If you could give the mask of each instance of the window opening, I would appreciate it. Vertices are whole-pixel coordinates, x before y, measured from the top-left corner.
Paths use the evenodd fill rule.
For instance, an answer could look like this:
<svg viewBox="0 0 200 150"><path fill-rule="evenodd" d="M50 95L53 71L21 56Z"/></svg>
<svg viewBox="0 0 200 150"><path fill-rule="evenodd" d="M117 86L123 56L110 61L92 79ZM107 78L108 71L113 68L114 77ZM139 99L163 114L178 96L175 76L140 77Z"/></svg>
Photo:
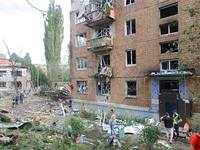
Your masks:
<svg viewBox="0 0 200 150"><path fill-rule="evenodd" d="M135 0L125 0L125 5L129 5L135 2Z"/></svg>
<svg viewBox="0 0 200 150"><path fill-rule="evenodd" d="M136 97L137 93L136 95L137 92L136 87L136 81L126 81L126 96L129 97Z"/></svg>
<svg viewBox="0 0 200 150"><path fill-rule="evenodd" d="M6 87L6 82L0 82L0 87Z"/></svg>
<svg viewBox="0 0 200 150"><path fill-rule="evenodd" d="M75 15L75 23L77 24L85 21L85 18L84 17L80 17L79 14L79 12L76 12Z"/></svg>
<svg viewBox="0 0 200 150"><path fill-rule="evenodd" d="M14 75L21 76L22 76L22 71L14 71L17 73ZM11 76L13 76L13 71L11 71Z"/></svg>
<svg viewBox="0 0 200 150"><path fill-rule="evenodd" d="M77 69L86 69L87 67L87 58L77 58Z"/></svg>
<svg viewBox="0 0 200 150"><path fill-rule="evenodd" d="M177 80L161 80L160 83L160 92L173 91L179 91L179 81Z"/></svg>
<svg viewBox="0 0 200 150"><path fill-rule="evenodd" d="M110 95L110 81L97 81L97 95Z"/></svg>
<svg viewBox="0 0 200 150"><path fill-rule="evenodd" d="M136 26L135 19L130 19L132 20L127 20L125 24L126 28L126 35L128 35L136 33Z"/></svg>
<svg viewBox="0 0 200 150"><path fill-rule="evenodd" d="M178 62L179 64L178 60L167 60L165 61L161 61L161 71L175 70L179 69L178 68L178 64L179 66Z"/></svg>
<svg viewBox="0 0 200 150"><path fill-rule="evenodd" d="M172 23L161 25L160 26L160 30L161 34L160 32L161 35L174 33L177 32L178 32L178 22L174 22Z"/></svg>
<svg viewBox="0 0 200 150"><path fill-rule="evenodd" d="M77 93L87 94L88 90L87 85L87 81L77 81Z"/></svg>
<svg viewBox="0 0 200 150"><path fill-rule="evenodd" d="M163 8L160 8L160 18L164 18L170 16L178 14L178 4L177 3Z"/></svg>
<svg viewBox="0 0 200 150"><path fill-rule="evenodd" d="M86 33L82 33L84 34L77 35L76 38L76 46L78 47L86 45L87 38L86 37Z"/></svg>
<svg viewBox="0 0 200 150"><path fill-rule="evenodd" d="M135 65L136 63L136 50L131 50L126 52L127 54L127 65Z"/></svg>
<svg viewBox="0 0 200 150"><path fill-rule="evenodd" d="M2 77L6 76L6 71L0 71L0 77Z"/></svg>
<svg viewBox="0 0 200 150"><path fill-rule="evenodd" d="M101 55L97 56L97 71L98 73L102 71L100 70L104 67L106 67L110 65L110 54L105 54L107 55Z"/></svg>
<svg viewBox="0 0 200 150"><path fill-rule="evenodd" d="M111 27L109 26L106 27L97 29L94 30L94 38L97 37L107 36L111 36L112 32L111 34Z"/></svg>
<svg viewBox="0 0 200 150"><path fill-rule="evenodd" d="M178 40L174 41L172 41L161 43L160 44L161 54L164 53L174 52L178 52L178 43L177 42Z"/></svg>

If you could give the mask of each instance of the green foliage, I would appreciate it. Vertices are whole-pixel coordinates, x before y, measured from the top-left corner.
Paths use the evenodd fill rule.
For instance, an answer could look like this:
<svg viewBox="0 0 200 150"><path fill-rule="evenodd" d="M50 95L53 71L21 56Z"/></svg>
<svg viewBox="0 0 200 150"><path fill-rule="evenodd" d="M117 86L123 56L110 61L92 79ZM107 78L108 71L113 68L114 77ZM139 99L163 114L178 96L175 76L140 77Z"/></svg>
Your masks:
<svg viewBox="0 0 200 150"><path fill-rule="evenodd" d="M29 54L30 53L26 53L26 55L24 57L24 63L26 66L30 66L32 63L31 58Z"/></svg>
<svg viewBox="0 0 200 150"><path fill-rule="evenodd" d="M58 76L58 70L60 61L61 47L63 41L64 35L63 33L64 29L63 24L64 20L61 7L58 5L55 6L55 2L54 0L50 0L49 8L48 9L47 14L47 18L44 23L45 30L44 37L45 56L47 65L48 75L53 86L54 81L55 82L57 82Z"/></svg>
<svg viewBox="0 0 200 150"><path fill-rule="evenodd" d="M177 56L179 56L180 57L179 62L179 67L182 71L183 70L186 68L194 68L197 75L199 74L200 70L199 56L200 44L200 24L199 20L200 10L200 0L199 0L192 6L194 7L189 7L185 9L182 9L184 12L189 14L191 18L187 18L190 20L191 24L182 32L182 36L178 42L179 46L179 50ZM198 101L200 100L200 94L199 92L195 92L195 94L192 94L193 98L191 99L193 102ZM192 93L192 91L189 92Z"/></svg>
<svg viewBox="0 0 200 150"><path fill-rule="evenodd" d="M200 131L200 116L195 116L194 114L191 118L187 119L188 124L189 122L190 127L197 131Z"/></svg>
<svg viewBox="0 0 200 150"><path fill-rule="evenodd" d="M160 134L160 132L157 126L150 125L146 125L142 130L141 133L140 138L139 142L140 140L140 143L143 143L146 147L147 148L150 150L152 149L155 144L157 144L159 137L158 137Z"/></svg>
<svg viewBox="0 0 200 150"><path fill-rule="evenodd" d="M6 123L10 123L11 121L12 120L8 117L0 113L0 122Z"/></svg>
<svg viewBox="0 0 200 150"><path fill-rule="evenodd" d="M68 122L72 129L73 130L73 134L78 136L82 135L81 134L85 129L84 122L80 119L75 117L71 117Z"/></svg>
<svg viewBox="0 0 200 150"><path fill-rule="evenodd" d="M36 125L33 121L31 129L29 130L32 131L38 132L39 131L40 132L44 130L44 128L38 125Z"/></svg>

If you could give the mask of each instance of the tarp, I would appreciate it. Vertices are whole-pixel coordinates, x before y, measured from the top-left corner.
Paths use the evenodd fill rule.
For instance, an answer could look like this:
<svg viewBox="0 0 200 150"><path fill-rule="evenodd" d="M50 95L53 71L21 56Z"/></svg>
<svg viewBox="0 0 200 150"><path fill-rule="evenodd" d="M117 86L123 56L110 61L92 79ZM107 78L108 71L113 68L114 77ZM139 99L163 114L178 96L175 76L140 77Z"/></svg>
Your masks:
<svg viewBox="0 0 200 150"><path fill-rule="evenodd" d="M14 129L12 130L17 129L19 128L20 129L24 129L24 126L28 131L32 126L33 125L29 122L25 122L27 123L23 123L19 125L5 125L0 123L0 128Z"/></svg>

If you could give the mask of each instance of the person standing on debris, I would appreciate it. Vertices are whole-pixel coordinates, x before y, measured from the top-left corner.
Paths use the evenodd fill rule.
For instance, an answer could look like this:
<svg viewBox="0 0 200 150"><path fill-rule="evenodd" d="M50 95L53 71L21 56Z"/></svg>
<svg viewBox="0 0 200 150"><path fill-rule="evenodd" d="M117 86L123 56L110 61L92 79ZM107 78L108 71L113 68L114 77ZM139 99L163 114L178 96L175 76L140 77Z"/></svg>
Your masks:
<svg viewBox="0 0 200 150"><path fill-rule="evenodd" d="M15 108L15 102L16 100L15 93L12 98L12 107Z"/></svg>
<svg viewBox="0 0 200 150"><path fill-rule="evenodd" d="M110 125L111 131L111 135L112 137L112 132L115 136L114 125L116 116L115 115L113 110L112 108L110 112L111 114L111 120L109 125Z"/></svg>
<svg viewBox="0 0 200 150"><path fill-rule="evenodd" d="M164 121L165 126L165 130L167 138L167 141L171 144L172 144L173 136L173 131L174 125L172 117L171 119L168 112L166 112L165 115L160 118L161 121ZM170 135L170 141L169 138L169 133Z"/></svg>
<svg viewBox="0 0 200 150"><path fill-rule="evenodd" d="M200 150L200 130L198 133L194 133L190 138L190 150Z"/></svg>
<svg viewBox="0 0 200 150"><path fill-rule="evenodd" d="M15 104L18 105L18 103L19 95L17 93L15 96Z"/></svg>
<svg viewBox="0 0 200 150"><path fill-rule="evenodd" d="M173 119L175 131L174 134L175 141L177 141L179 136L179 125L182 121L181 117L179 115L175 109L173 112ZM175 134L176 131L176 136Z"/></svg>
<svg viewBox="0 0 200 150"><path fill-rule="evenodd" d="M20 103L23 103L23 92L21 92L20 95Z"/></svg>

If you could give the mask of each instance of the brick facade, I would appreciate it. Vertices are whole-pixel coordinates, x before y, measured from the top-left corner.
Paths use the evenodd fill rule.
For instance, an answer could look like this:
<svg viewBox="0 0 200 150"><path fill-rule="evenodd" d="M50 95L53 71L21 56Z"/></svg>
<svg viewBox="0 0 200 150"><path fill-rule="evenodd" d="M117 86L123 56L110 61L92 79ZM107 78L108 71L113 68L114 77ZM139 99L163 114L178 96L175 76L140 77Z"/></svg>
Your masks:
<svg viewBox="0 0 200 150"><path fill-rule="evenodd" d="M115 14L116 18L112 24L112 32L113 46L112 50L106 50L98 52L89 52L87 49L87 45L79 47L75 47L75 36L86 32L87 40L92 39L93 29L86 26L84 22L75 25L75 14L79 8L79 0L72 2L70 18L70 29L71 33L70 36L72 45L71 46L72 51L71 56L71 77L74 88L72 91L72 95L74 99L79 99L91 101L104 101L105 95L100 96L96 95L96 87L97 81L106 80L105 78L100 78L88 77L97 72L96 59L97 55L109 53L110 55L110 66L113 67L113 75L110 79L111 90L110 101L107 103L112 103L144 107L151 107L151 79L145 77L150 70L160 70L160 60L178 59L184 56L178 56L176 52L170 53L160 54L160 47L159 43L176 40L180 39L183 35L180 34L191 24L192 20L188 14L180 10L180 8L185 8L194 4L195 0L137 0L132 4L124 6L124 0L114 0ZM160 19L159 16L159 8L170 5L171 4L178 3L178 14ZM160 31L159 26L163 24L170 23L178 20L179 32L166 35L160 35ZM134 98L126 97L126 81L136 81L137 85L137 97ZM131 35L125 35L125 19L134 19L136 20L136 33ZM126 50L136 50L136 65L130 66L126 65ZM87 81L87 87L88 89L87 94L78 94L76 91L76 81ZM87 69L83 70L77 70L77 64L76 59L82 57L87 57ZM192 80L192 78L189 78L189 90L196 90L199 84ZM200 103L194 104L193 112L200 113Z"/></svg>

